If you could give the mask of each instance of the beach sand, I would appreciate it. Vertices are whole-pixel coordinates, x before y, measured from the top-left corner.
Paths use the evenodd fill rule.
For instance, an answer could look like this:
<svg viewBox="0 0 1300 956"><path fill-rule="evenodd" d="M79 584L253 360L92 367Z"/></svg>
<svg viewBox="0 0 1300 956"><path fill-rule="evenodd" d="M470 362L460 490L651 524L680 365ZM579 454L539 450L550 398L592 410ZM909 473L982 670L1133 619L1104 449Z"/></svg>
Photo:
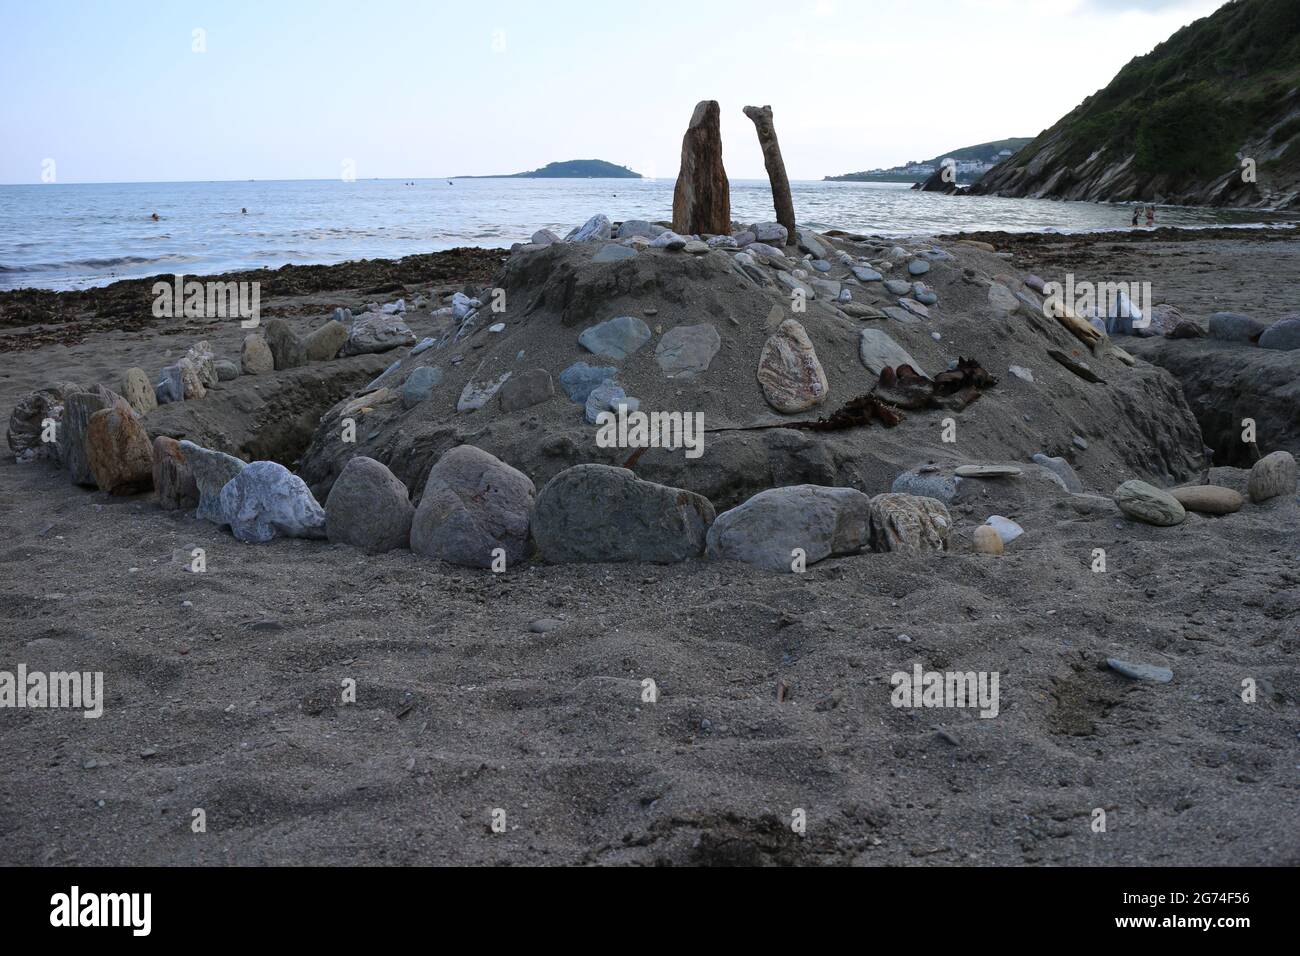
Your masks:
<svg viewBox="0 0 1300 956"><path fill-rule="evenodd" d="M1300 862L1296 654L1300 647L1300 507L1293 496L1164 529L1127 521L1108 501L1059 495L1021 501L1003 512L1030 530L996 560L965 546L986 510L956 508L955 550L937 555L872 554L822 561L802 575L776 575L741 564L523 566L500 576L423 560L404 550L370 558L348 547L298 539L244 546L213 525L130 498L79 489L45 463L17 465L0 462L0 669L103 671L107 702L99 720L71 710L0 710L0 864L751 864L1295 865ZM243 329L150 322L144 283L66 299L25 292L0 297L0 409L47 382L111 380L132 364L153 370L205 337L221 356L236 359ZM1229 305L1270 314L1300 303L1295 240L1225 231L1136 246L1106 240L980 236L1015 254L1014 267L1042 274L1074 252L1078 275L1152 252L1158 292L1192 316ZM456 251L404 266L378 263L275 272L286 285L263 291L263 319L281 315L304 332L334 307L423 293L486 282L503 254ZM1002 712L993 720L969 710L900 710L890 705L890 674L925 669L999 672ZM1132 681L1105 667L1108 656L1171 667L1171 684ZM83 319L83 307L116 296L119 318ZM207 573L185 570L192 546L206 549ZM1213 479L1243 488L1245 471L1216 468ZM1260 688L1255 704L1240 699L1247 677ZM1106 573L1091 570L1094 548L1106 549ZM356 703L342 703L343 682L356 681ZM803 836L790 828L797 809L807 814ZM645 680L656 682L658 702L642 700ZM561 622L542 634L529 628L540 618Z"/></svg>

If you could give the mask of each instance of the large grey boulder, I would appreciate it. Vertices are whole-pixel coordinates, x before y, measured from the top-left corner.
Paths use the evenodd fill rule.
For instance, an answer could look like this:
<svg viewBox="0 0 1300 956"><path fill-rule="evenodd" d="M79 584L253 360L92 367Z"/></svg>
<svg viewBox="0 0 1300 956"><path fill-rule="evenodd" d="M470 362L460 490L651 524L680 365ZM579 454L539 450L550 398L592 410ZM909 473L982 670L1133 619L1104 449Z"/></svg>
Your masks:
<svg viewBox="0 0 1300 956"><path fill-rule="evenodd" d="M154 388L144 370L136 366L127 370L123 375L119 385L119 391L122 396L138 414L143 415L155 409L157 404Z"/></svg>
<svg viewBox="0 0 1300 956"><path fill-rule="evenodd" d="M346 356L385 352L398 347L411 346L416 343L416 337L399 314L368 313L354 320L340 354Z"/></svg>
<svg viewBox="0 0 1300 956"><path fill-rule="evenodd" d="M325 513L304 482L281 465L270 461L258 461L248 465L226 484L219 495L218 504L222 516L229 525L235 538L246 543L264 543L278 536L321 539L325 537Z"/></svg>
<svg viewBox="0 0 1300 956"><path fill-rule="evenodd" d="M761 492L737 507L719 515L707 533L707 549L709 558L737 560L773 571L792 571L796 548L803 552L807 566L831 556L858 553L869 545L871 498L855 489L827 487L806 484L771 489Z"/></svg>
<svg viewBox="0 0 1300 956"><path fill-rule="evenodd" d="M407 547L415 508L409 500L408 489L385 465L369 457L357 456L348 461L330 491L325 504L326 522L326 535L332 543L344 543L374 554Z"/></svg>
<svg viewBox="0 0 1300 956"><path fill-rule="evenodd" d="M495 550L503 548L508 566L525 559L532 549L528 530L536 492L532 481L526 475L477 447L462 444L445 453L432 467L410 529L410 549L416 553L462 566L488 568L493 564Z"/></svg>
<svg viewBox="0 0 1300 956"><path fill-rule="evenodd" d="M1248 482L1248 494L1253 502L1258 503L1283 495L1294 496L1297 488L1297 464L1295 458L1287 451L1276 451L1264 457L1254 464L1250 472Z"/></svg>
<svg viewBox="0 0 1300 956"><path fill-rule="evenodd" d="M228 523L221 510L220 495L223 487L246 467L247 463L236 457L217 451L205 448L187 440L181 440L179 444L179 450L193 477L198 493L198 503L196 509L196 517L219 525Z"/></svg>
<svg viewBox="0 0 1300 956"><path fill-rule="evenodd" d="M350 333L349 327L335 318L309 333L303 340L308 361L328 361L334 359L347 341Z"/></svg>
<svg viewBox="0 0 1300 956"><path fill-rule="evenodd" d="M640 561L656 563L673 563L700 556L704 550L707 532L716 515L713 506L703 495L642 480L629 470L598 464L581 464L559 473L540 491L532 517L533 533L544 560L553 563L578 563Z"/></svg>
<svg viewBox="0 0 1300 956"><path fill-rule="evenodd" d="M1185 520L1186 512L1182 504L1172 495L1145 482L1138 480L1129 480L1117 487L1114 497L1117 505L1124 514L1138 521L1157 526L1176 526Z"/></svg>
<svg viewBox="0 0 1300 956"><path fill-rule="evenodd" d="M281 319L272 319L265 326L264 335L273 357L274 367L277 371L299 367L307 364L308 360L307 348L303 340Z"/></svg>
<svg viewBox="0 0 1300 956"><path fill-rule="evenodd" d="M120 405L129 410L130 406L123 398L103 385L97 385L91 390L75 392L65 396L63 418L58 434L59 440L60 460L68 471L71 482L76 485L93 487L97 485L89 460L86 442L90 419L98 411Z"/></svg>
<svg viewBox="0 0 1300 956"><path fill-rule="evenodd" d="M244 338L241 349L241 364L242 372L247 375L269 374L275 370L274 357L266 340L263 336L257 333L250 333Z"/></svg>
<svg viewBox="0 0 1300 956"><path fill-rule="evenodd" d="M1291 351L1300 349L1300 316L1286 316L1271 325L1260 335L1258 343L1261 348L1283 351Z"/></svg>
<svg viewBox="0 0 1300 956"><path fill-rule="evenodd" d="M1209 317L1209 337L1225 341L1249 343L1257 341L1261 335L1269 326L1268 322L1237 313L1229 312L1216 312Z"/></svg>
<svg viewBox="0 0 1300 956"><path fill-rule="evenodd" d="M946 505L934 498L895 493L878 494L871 502L871 545L875 551L912 553L947 550L952 520Z"/></svg>
<svg viewBox="0 0 1300 956"><path fill-rule="evenodd" d="M22 396L11 413L7 434L8 445L18 461L27 461L43 458L51 459L57 462L61 460L60 443L63 429L64 405L66 396L86 389L74 383L63 383L28 392ZM46 421L54 423L52 431L46 428ZM52 437L51 441L42 440Z"/></svg>
<svg viewBox="0 0 1300 956"><path fill-rule="evenodd" d="M192 469L186 458L179 442L167 436L160 435L155 438L151 446L152 464L152 480L158 503L163 510L187 510L197 507L199 500L199 493Z"/></svg>

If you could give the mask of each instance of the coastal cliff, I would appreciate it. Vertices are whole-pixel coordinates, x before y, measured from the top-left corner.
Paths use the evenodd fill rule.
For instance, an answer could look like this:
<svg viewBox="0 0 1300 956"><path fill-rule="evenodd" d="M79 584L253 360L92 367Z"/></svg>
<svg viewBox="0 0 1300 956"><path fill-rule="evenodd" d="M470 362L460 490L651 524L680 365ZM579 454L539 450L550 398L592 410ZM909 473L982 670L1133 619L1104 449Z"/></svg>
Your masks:
<svg viewBox="0 0 1300 956"><path fill-rule="evenodd" d="M1235 0L1212 14L1187 26L1146 55L1133 60L1105 87L970 187L973 194L1094 201L1147 202L1283 209L1300 209L1300 4L1293 0Z"/></svg>

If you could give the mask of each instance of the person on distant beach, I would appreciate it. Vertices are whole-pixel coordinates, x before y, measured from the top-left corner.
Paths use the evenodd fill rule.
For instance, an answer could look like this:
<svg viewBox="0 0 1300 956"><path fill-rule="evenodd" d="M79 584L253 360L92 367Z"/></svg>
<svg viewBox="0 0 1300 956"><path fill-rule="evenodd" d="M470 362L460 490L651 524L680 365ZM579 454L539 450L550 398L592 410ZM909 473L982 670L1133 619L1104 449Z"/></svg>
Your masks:
<svg viewBox="0 0 1300 956"><path fill-rule="evenodd" d="M1153 205L1147 207L1146 214L1146 226L1154 226L1155 220L1155 207Z"/></svg>
<svg viewBox="0 0 1300 956"><path fill-rule="evenodd" d="M1139 217L1143 207L1139 207L1135 207L1132 218L1131 226L1137 227L1139 224Z"/></svg>

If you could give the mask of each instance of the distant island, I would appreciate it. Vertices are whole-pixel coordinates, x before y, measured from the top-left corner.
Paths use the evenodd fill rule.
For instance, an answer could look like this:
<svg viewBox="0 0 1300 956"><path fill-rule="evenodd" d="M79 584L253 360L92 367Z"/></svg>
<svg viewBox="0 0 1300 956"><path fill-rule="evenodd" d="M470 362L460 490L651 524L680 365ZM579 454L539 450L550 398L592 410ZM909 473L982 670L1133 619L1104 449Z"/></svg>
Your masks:
<svg viewBox="0 0 1300 956"><path fill-rule="evenodd" d="M550 163L543 167L532 171L519 173L481 176L458 176L453 179L504 178L596 178L623 179L642 179L642 175L624 166L616 165L605 161L592 159L593 160L574 160Z"/></svg>
<svg viewBox="0 0 1300 956"><path fill-rule="evenodd" d="M911 161L901 166L824 177L824 181L859 181L914 183L923 182L937 171L945 159L952 159L956 165L956 182L961 183L973 183L1004 159L1009 158L1030 142L1030 137L999 140L966 147L948 152L927 161Z"/></svg>

